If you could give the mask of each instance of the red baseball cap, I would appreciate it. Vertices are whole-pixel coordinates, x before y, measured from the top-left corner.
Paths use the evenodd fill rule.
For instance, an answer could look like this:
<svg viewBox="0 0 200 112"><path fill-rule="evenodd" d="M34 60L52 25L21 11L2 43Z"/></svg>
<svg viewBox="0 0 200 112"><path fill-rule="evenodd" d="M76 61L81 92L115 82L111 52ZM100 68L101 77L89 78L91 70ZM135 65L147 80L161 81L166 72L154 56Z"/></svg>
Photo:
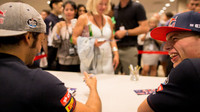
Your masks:
<svg viewBox="0 0 200 112"><path fill-rule="evenodd" d="M176 15L172 18L171 19L168 26L158 27L152 30L151 33L151 37L157 40L166 41L166 35L171 32L178 31L191 31L200 32L200 14L199 12L189 11L190 12L181 13Z"/></svg>

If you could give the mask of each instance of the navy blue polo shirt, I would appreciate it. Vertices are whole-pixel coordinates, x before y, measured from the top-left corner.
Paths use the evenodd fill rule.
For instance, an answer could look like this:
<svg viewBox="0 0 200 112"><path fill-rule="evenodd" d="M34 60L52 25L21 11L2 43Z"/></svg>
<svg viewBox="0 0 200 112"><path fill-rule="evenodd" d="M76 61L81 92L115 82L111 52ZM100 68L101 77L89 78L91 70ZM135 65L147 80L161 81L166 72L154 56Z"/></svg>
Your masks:
<svg viewBox="0 0 200 112"><path fill-rule="evenodd" d="M149 95L147 99L148 103L153 110L159 112L192 112L197 111L199 110L200 92L200 59L185 59L175 68L171 71L169 75L167 80L159 86L155 93Z"/></svg>
<svg viewBox="0 0 200 112"><path fill-rule="evenodd" d="M20 59L15 56L7 54L4 54L0 53L0 112L65 112L69 110L73 111L75 107L76 103L76 101L75 100L67 90L67 89L61 81L54 76L47 72L43 71L40 69L29 69Z"/></svg>
<svg viewBox="0 0 200 112"><path fill-rule="evenodd" d="M49 35L50 31L52 31L52 30L56 23L64 20L63 18L57 18L59 17L53 14L51 12L44 21L46 25L46 35Z"/></svg>
<svg viewBox="0 0 200 112"><path fill-rule="evenodd" d="M120 5L120 4L116 7L115 7L114 11L114 15L116 22L115 27L115 31L120 30L118 29L122 26L124 26L126 30L135 28L139 26L138 22L141 21L148 19L146 17L146 13L144 7L140 4L131 0L129 0L129 2L126 7L122 8ZM125 36L125 37L121 39L121 40L117 42L117 44L119 48L122 47L133 46L137 46L137 36Z"/></svg>

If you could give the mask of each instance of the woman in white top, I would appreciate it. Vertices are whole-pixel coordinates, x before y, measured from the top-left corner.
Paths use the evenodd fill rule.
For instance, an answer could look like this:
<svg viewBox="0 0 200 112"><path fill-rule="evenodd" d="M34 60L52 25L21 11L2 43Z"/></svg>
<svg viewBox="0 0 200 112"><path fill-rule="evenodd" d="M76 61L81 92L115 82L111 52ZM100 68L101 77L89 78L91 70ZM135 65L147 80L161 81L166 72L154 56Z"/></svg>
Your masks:
<svg viewBox="0 0 200 112"><path fill-rule="evenodd" d="M86 29L90 31L90 38L95 39L93 43L94 49L98 50L100 52L96 53L94 52L95 57L96 55L95 61L96 62L92 64L90 61L88 61L91 66L94 66L92 71L96 71L91 73L104 74L114 74L114 68L115 70L118 65L119 61L118 49L116 43L114 39L113 30L113 25L110 17L109 17L103 14L107 13L110 9L110 0L88 0L87 3L86 8L87 6L88 13L81 15L78 19L76 26L75 26L72 38L74 44L77 44L78 38L80 38L89 37L84 34ZM84 67L81 67L81 72L88 71L86 72L91 72L89 66L85 69L82 68ZM80 54L79 57L81 62L81 66L82 66L84 66L83 59L81 60ZM80 48L82 47L77 47ZM113 50L113 55L112 53Z"/></svg>
<svg viewBox="0 0 200 112"><path fill-rule="evenodd" d="M58 70L64 71L79 72L80 72L80 63L79 58L76 52L76 48L72 42L71 43L71 38L74 25L73 25L71 21L74 19L76 12L76 4L72 1L67 1L63 4L65 19L67 20L59 22L54 26L53 31L51 36L53 36L53 46L57 48L58 48L57 54L58 62Z"/></svg>

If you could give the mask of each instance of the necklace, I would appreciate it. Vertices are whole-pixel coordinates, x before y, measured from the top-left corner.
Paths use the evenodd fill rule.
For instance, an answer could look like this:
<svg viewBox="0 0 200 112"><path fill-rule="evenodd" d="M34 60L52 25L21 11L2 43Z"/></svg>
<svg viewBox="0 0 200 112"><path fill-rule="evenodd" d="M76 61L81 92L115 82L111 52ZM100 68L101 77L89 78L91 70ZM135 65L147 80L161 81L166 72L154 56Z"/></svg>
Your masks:
<svg viewBox="0 0 200 112"><path fill-rule="evenodd" d="M101 35L103 38L103 14L101 17L102 21L101 22L102 27L101 29L99 24L98 24L96 19L95 18L93 13L91 12L92 15L94 19L95 24L98 26L101 31Z"/></svg>

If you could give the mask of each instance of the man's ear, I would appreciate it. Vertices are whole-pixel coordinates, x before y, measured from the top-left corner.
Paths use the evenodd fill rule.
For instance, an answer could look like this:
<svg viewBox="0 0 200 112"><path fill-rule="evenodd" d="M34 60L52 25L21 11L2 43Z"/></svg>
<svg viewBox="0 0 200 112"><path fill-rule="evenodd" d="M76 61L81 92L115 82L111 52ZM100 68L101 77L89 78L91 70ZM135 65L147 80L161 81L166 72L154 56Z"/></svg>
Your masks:
<svg viewBox="0 0 200 112"><path fill-rule="evenodd" d="M52 5L53 10L55 7L56 9L56 5L58 4L54 3Z"/></svg>
<svg viewBox="0 0 200 112"><path fill-rule="evenodd" d="M33 41L31 37L32 35L29 31L25 36L25 41L28 46L31 46Z"/></svg>

